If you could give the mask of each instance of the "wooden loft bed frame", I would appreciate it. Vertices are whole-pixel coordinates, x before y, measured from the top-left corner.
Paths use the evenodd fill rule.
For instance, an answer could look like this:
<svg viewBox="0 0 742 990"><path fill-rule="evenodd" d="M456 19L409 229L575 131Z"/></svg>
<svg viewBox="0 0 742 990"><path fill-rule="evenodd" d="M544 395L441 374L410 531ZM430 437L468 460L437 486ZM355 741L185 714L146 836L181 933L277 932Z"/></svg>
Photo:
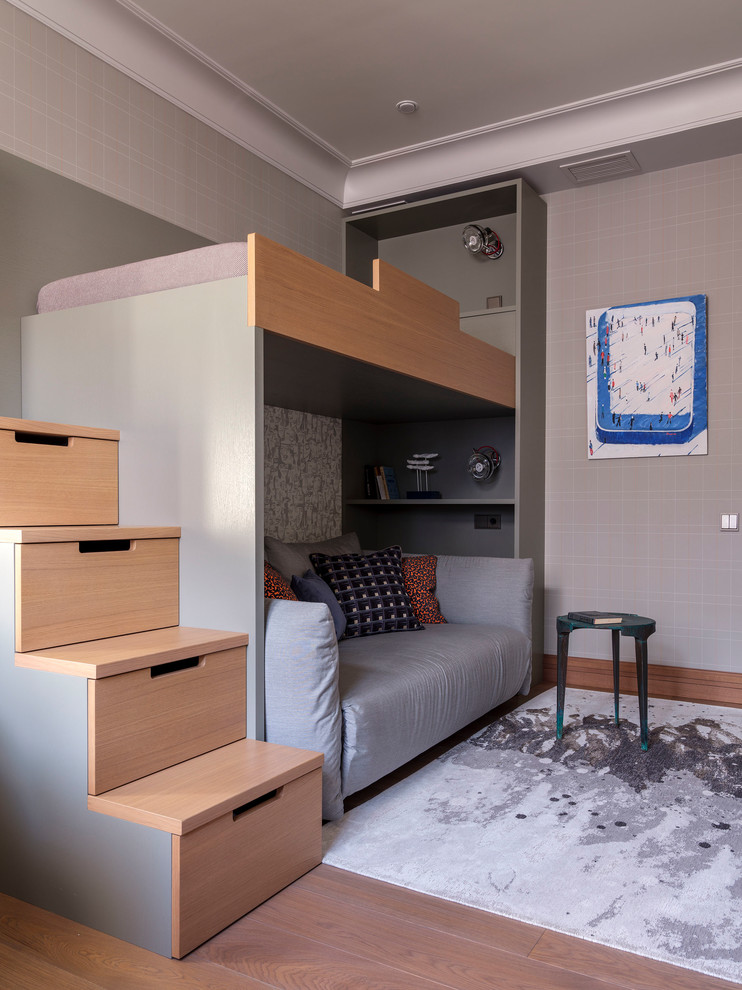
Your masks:
<svg viewBox="0 0 742 990"><path fill-rule="evenodd" d="M266 379L270 387L270 371L277 369L280 377L294 367L291 385L307 390L306 378L332 386L333 379L342 379L346 395L374 389L380 382L386 397L405 390L417 394L419 408L443 405L443 412L475 404L502 412L514 409L516 396L515 357L461 331L458 302L379 259L374 260L372 286L348 277L252 232L245 242L220 244L63 279L45 286L38 295L40 315L126 299L144 299L153 293L211 283L215 285L246 275L245 326L268 331ZM291 388L284 384L281 405L291 405ZM278 358L270 351L276 336L282 338Z"/></svg>
<svg viewBox="0 0 742 990"><path fill-rule="evenodd" d="M180 624L249 633L248 684L254 708L248 713L248 735L262 732L262 675L263 405L278 405L279 389L291 400L302 390L301 403L290 408L352 419L380 408L387 421L407 422L402 413L434 419L510 414L514 404L514 358L459 330L458 303L387 265L377 264L375 287L367 286L254 234L247 239L247 275L39 314L22 319L24 418L48 422L82 423L118 429L125 440L120 457L120 521L127 525L145 520L152 525L181 525Z"/></svg>
<svg viewBox="0 0 742 990"><path fill-rule="evenodd" d="M254 233L247 237L248 263L248 324L358 361L511 409L515 408L515 357L460 330L458 302L378 259L374 260L372 288Z"/></svg>

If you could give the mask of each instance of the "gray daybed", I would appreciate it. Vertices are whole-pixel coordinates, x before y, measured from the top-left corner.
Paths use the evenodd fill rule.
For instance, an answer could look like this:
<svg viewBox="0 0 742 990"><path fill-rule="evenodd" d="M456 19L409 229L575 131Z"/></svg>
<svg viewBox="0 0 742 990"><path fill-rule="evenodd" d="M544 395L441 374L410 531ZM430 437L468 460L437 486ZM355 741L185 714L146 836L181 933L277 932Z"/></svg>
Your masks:
<svg viewBox="0 0 742 990"><path fill-rule="evenodd" d="M531 622L533 563L530 559L438 556L436 595L447 624L426 625L422 631L402 631L338 640L327 604L266 598L265 663L266 740L323 752L323 818L330 820L343 816L343 798L364 788L520 692L528 693L531 677Z"/></svg>

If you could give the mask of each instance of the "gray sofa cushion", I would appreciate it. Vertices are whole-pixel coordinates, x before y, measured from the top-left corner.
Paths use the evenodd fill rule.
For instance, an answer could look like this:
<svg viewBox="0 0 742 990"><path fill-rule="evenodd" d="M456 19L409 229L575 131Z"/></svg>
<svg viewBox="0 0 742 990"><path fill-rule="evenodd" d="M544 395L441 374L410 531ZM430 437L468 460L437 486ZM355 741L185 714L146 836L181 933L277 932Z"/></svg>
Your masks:
<svg viewBox="0 0 742 990"><path fill-rule="evenodd" d="M290 582L293 575L303 575L307 570L314 569L308 555L314 552L332 555L361 552L361 547L356 533L351 532L319 542L300 542L286 543L274 537L266 536L264 540L265 559Z"/></svg>
<svg viewBox="0 0 742 990"><path fill-rule="evenodd" d="M515 627L531 638L531 629L534 565L531 559L460 556L439 556L436 568L436 593L442 611L449 623L464 623L485 624L491 622Z"/></svg>
<svg viewBox="0 0 742 990"><path fill-rule="evenodd" d="M413 636L402 634L346 640L339 644L340 664L340 692L344 729L342 761L343 795L348 795L362 789L508 699L530 683L531 650L529 637L516 629L500 625L448 624L430 625Z"/></svg>
<svg viewBox="0 0 742 990"><path fill-rule="evenodd" d="M320 603L265 599L266 638L272 644L265 657L266 741L323 752L323 818L336 819L343 814L340 771L342 728L338 683L338 649L333 621L327 605Z"/></svg>
<svg viewBox="0 0 742 990"><path fill-rule="evenodd" d="M343 798L368 785L511 697L529 691L531 671L531 610L534 569L531 559L442 557L437 560L437 595L449 624L429 625L420 631L337 641L328 607L324 604L276 600L267 601L265 640L266 736L268 741L324 752L323 818L335 819L343 815Z"/></svg>

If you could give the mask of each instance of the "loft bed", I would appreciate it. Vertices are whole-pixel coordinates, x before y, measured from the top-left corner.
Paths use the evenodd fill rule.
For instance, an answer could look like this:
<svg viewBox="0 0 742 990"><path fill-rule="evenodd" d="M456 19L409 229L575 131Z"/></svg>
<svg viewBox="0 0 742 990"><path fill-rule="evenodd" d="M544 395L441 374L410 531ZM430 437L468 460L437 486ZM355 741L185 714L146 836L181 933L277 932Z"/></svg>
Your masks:
<svg viewBox="0 0 742 990"><path fill-rule="evenodd" d="M214 246L67 279L45 286L39 294L38 314L22 320L23 417L40 421L88 423L120 430L120 523L181 526L181 624L243 630L250 635L248 682L252 681L256 707L247 730L260 737L262 726L262 440L264 403L326 415L379 422L486 417L512 413L515 405L515 357L460 331L458 303L379 260L374 262L372 287L353 280L254 233L243 243Z"/></svg>
<svg viewBox="0 0 742 990"><path fill-rule="evenodd" d="M266 388L276 404L296 409L297 395L285 385L285 369L293 363L306 371L308 361L318 372L334 359L332 381L353 380L344 401L357 394L359 385L370 385L370 391L387 381L410 391L419 382L421 399L426 395L443 403L443 412L460 416L515 408L515 358L460 331L458 303L379 259L373 261L373 284L371 288L254 233L245 242L219 244L58 280L40 289L36 311L41 314L243 276L246 280L248 326L259 327L283 339L284 343L274 341L266 347L266 358L279 373L274 376L266 369ZM317 396L308 400L314 407L328 404ZM321 348L322 355L313 354L311 348ZM335 390L335 405L343 403ZM375 418L379 409L368 409ZM395 383L394 374L404 376Z"/></svg>

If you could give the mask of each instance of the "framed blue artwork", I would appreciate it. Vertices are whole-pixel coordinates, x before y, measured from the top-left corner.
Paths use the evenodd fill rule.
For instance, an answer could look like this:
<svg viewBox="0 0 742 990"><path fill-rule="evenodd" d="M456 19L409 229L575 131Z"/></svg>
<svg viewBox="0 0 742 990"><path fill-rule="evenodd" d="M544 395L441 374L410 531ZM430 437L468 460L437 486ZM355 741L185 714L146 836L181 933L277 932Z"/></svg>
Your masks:
<svg viewBox="0 0 742 990"><path fill-rule="evenodd" d="M679 298L593 309L586 311L587 453L589 459L701 454L707 454L707 328L705 295L693 295Z"/></svg>

